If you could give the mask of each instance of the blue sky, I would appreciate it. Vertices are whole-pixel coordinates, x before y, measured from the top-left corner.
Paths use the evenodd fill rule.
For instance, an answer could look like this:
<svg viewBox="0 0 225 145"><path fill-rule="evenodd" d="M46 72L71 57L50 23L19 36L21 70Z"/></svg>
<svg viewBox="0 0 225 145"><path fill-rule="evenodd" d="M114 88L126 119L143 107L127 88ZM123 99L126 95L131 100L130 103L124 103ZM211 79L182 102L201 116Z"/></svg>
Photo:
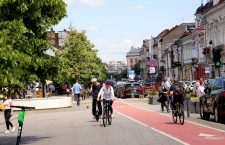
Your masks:
<svg viewBox="0 0 225 145"><path fill-rule="evenodd" d="M153 36L157 36L161 31L167 28L170 28L183 22L194 22L194 14L197 8L201 4L201 0L63 0L68 4L67 11L67 17L62 20L58 25L54 26L55 31L62 30L66 28L71 24L78 30L87 30L86 34L89 40L94 44L96 49L98 49L98 56L105 62L117 60L126 61L126 52L128 52L131 46L140 47L144 39L149 39Z"/></svg>

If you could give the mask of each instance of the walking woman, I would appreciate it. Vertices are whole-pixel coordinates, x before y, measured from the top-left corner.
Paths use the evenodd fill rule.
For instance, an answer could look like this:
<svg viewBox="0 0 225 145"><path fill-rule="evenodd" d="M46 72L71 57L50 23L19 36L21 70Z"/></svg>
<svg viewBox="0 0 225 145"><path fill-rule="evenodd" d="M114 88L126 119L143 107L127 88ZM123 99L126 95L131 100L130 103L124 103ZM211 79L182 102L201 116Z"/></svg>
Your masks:
<svg viewBox="0 0 225 145"><path fill-rule="evenodd" d="M7 134L11 132L14 132L15 131L15 127L13 125L10 121L11 115L12 117L13 112L11 107L13 103L11 97L5 97L4 102L5 109L4 112L5 121L7 130L6 129L5 134ZM11 130L9 130L10 128L11 126Z"/></svg>
<svg viewBox="0 0 225 145"><path fill-rule="evenodd" d="M159 99L157 101L161 103L161 109L163 113L164 109L164 105L166 108L168 113L168 110L169 112L168 107L165 102L167 101L167 91L165 87L164 86L164 82L161 82L161 85L158 90L159 92Z"/></svg>

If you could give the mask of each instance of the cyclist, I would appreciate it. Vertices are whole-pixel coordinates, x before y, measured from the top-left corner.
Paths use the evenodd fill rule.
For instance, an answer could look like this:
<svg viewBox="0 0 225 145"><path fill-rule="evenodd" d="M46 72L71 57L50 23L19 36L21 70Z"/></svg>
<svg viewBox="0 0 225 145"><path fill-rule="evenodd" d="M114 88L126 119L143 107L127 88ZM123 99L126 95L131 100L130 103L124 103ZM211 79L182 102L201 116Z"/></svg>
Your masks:
<svg viewBox="0 0 225 145"><path fill-rule="evenodd" d="M171 104L172 105L172 109L175 110L176 110L176 108L175 104L178 102L183 105L184 95L184 91L182 87L179 83L178 80L174 80L174 84L171 86L170 91L172 91L173 97Z"/></svg>
<svg viewBox="0 0 225 145"><path fill-rule="evenodd" d="M101 88L101 87L100 83L98 83L96 78L94 78L90 81L92 82L90 92L91 90L93 100L92 101L92 113L94 117L93 118L95 119L97 114L96 113L96 104L97 104L99 112L98 115L101 116L102 114L102 109L101 102L99 101L97 101L98 94Z"/></svg>
<svg viewBox="0 0 225 145"><path fill-rule="evenodd" d="M99 101L101 96L103 97L100 99L103 99L103 106L105 106L105 102L108 101L110 101L109 108L110 113L111 111L111 115L112 119L114 117L113 113L113 109L112 106L114 99L115 101L114 91L113 87L110 85L110 81L106 81L102 88L101 89L98 95L98 96L97 100Z"/></svg>

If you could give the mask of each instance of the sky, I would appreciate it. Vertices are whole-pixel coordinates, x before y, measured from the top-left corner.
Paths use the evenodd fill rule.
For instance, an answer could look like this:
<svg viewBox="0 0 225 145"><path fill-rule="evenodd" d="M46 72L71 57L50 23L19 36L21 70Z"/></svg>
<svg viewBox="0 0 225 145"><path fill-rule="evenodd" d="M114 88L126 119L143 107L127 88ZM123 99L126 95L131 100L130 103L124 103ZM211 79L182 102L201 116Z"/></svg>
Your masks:
<svg viewBox="0 0 225 145"><path fill-rule="evenodd" d="M201 5L201 0L64 0L67 4L67 17L63 18L57 25L53 27L56 31L58 31L69 28L70 23L74 27L79 31L86 30L86 34L88 38L95 46L98 51L98 55L104 62L115 61L126 61L126 54L132 46L137 47L141 47L142 43L144 39L149 39L156 36L165 29L169 29L179 24L184 23L194 22L196 9Z"/></svg>

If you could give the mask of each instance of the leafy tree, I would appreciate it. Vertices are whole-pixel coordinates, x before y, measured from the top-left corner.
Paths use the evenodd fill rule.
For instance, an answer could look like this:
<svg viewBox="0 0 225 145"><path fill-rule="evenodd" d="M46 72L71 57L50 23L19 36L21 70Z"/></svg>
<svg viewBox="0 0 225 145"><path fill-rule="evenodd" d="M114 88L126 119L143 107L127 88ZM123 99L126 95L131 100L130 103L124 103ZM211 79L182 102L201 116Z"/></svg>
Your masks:
<svg viewBox="0 0 225 145"><path fill-rule="evenodd" d="M104 80L106 76L105 73L105 69L103 64L101 60L97 56L97 51L93 49L94 45L88 40L85 34L85 32L79 32L71 27L70 26L69 34L65 42L65 50L64 50L59 54L60 60L61 61L60 66L61 68L59 73L55 80L59 83L66 83L70 84L74 82L75 79L79 79L82 83L87 83L94 77L99 79L97 80Z"/></svg>
<svg viewBox="0 0 225 145"><path fill-rule="evenodd" d="M132 70L134 70L136 75L140 75L140 70L141 72L140 66L140 62L137 62L132 68Z"/></svg>
<svg viewBox="0 0 225 145"><path fill-rule="evenodd" d="M1 87L7 87L11 89L18 87L22 87L30 81L35 78L39 77L42 82L45 83L45 79L54 74L53 71L56 68L51 64L57 60L52 59L43 53L51 46L48 45L46 32L49 27L58 23L66 14L66 5L63 0L1 0L0 5L0 60L1 64L0 81Z"/></svg>

